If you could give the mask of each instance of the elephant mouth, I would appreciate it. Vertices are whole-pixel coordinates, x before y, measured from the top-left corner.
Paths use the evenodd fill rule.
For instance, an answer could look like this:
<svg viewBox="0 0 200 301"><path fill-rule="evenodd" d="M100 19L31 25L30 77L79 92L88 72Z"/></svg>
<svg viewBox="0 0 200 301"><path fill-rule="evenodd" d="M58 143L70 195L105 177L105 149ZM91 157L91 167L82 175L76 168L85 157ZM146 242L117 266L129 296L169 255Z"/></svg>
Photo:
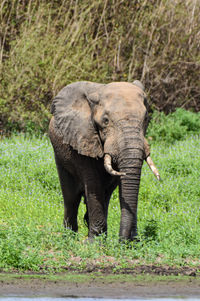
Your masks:
<svg viewBox="0 0 200 301"><path fill-rule="evenodd" d="M112 167L112 159L111 155L107 154L105 154L104 157L104 165L105 169L110 175L115 176L126 176L126 173L122 172L115 171ZM153 173L157 179L158 180L162 179L160 177L160 176L159 172L150 156L149 156L145 159L150 169Z"/></svg>

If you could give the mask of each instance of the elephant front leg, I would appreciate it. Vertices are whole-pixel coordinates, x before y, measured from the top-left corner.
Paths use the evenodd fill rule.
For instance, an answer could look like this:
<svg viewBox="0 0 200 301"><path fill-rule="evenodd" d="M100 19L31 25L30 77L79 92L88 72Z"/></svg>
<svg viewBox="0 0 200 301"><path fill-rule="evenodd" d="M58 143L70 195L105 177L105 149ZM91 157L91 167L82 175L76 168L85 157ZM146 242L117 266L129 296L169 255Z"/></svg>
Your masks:
<svg viewBox="0 0 200 301"><path fill-rule="evenodd" d="M103 233L107 234L107 206L104 198L105 198L103 189L100 184L99 185L97 180L96 184L93 177L93 181L92 183L88 183L85 185L85 189L87 201L87 206L89 221L89 227L88 238L91 239L95 236L99 235Z"/></svg>
<svg viewBox="0 0 200 301"><path fill-rule="evenodd" d="M78 231L78 225L77 220L78 208L80 203L81 197L81 193L77 190L78 185L72 175L66 170L57 162L57 168L61 186L64 202L64 227L72 230L76 232Z"/></svg>

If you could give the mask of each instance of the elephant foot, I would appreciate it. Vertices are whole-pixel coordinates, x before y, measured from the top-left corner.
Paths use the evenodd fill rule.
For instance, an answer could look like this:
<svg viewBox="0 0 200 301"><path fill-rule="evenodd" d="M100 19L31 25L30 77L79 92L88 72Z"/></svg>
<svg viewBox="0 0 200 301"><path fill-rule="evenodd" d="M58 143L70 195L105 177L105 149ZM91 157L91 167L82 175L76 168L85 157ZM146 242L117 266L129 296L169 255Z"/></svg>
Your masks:
<svg viewBox="0 0 200 301"><path fill-rule="evenodd" d="M69 220L64 218L63 222L64 228L75 232L78 232L78 226L77 221L69 222Z"/></svg>
<svg viewBox="0 0 200 301"><path fill-rule="evenodd" d="M85 244L90 243L96 243L100 245L105 243L107 238L107 231L103 231L105 232L100 232L100 234L95 234L97 233L93 234L89 233L88 236L88 238L84 240L84 242Z"/></svg>
<svg viewBox="0 0 200 301"><path fill-rule="evenodd" d="M86 238L83 242L85 245L94 243L95 241L94 237L92 238L88 238L90 237Z"/></svg>

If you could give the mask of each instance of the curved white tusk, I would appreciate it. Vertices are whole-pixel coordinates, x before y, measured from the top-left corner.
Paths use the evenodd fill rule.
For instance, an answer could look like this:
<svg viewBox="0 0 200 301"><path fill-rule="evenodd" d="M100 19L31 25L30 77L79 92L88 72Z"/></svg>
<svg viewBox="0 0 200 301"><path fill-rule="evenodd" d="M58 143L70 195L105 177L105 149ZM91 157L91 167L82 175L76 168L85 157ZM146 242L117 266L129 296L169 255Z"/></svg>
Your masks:
<svg viewBox="0 0 200 301"><path fill-rule="evenodd" d="M146 161L149 167L152 171L158 180L160 180L160 175L157 169L150 156L149 155L146 159Z"/></svg>
<svg viewBox="0 0 200 301"><path fill-rule="evenodd" d="M115 176L125 176L126 174L127 173L120 172L116 172L118 171L113 170L111 163L112 158L111 157L109 154L105 154L104 159L104 166L106 170L110 175Z"/></svg>

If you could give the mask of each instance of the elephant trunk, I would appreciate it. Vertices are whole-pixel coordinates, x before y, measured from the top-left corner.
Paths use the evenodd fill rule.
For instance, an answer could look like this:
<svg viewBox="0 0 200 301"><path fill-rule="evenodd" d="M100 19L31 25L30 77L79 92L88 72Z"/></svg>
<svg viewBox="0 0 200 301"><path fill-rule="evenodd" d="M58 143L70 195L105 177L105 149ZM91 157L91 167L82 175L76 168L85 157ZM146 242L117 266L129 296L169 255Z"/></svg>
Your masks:
<svg viewBox="0 0 200 301"><path fill-rule="evenodd" d="M144 139L142 135L134 135L129 136L124 133L123 146L121 149L118 165L120 172L126 173L126 176L121 177L119 190L120 196L121 213L120 230L119 234L121 239L129 240L133 240L137 233L137 209L139 188L140 182L141 170L143 162L144 154Z"/></svg>

